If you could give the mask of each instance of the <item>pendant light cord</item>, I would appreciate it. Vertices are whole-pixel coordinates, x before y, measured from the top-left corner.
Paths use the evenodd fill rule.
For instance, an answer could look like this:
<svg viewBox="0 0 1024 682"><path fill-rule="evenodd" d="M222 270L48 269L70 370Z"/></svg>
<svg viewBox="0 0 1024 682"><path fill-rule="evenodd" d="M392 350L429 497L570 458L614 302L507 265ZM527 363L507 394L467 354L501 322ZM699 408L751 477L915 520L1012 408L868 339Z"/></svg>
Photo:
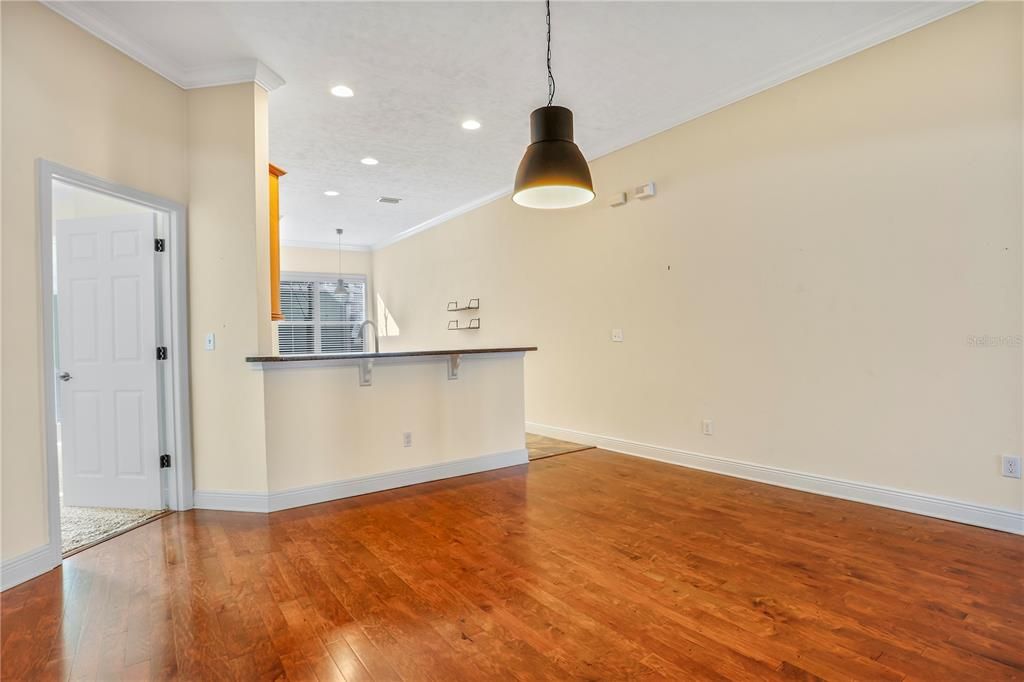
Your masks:
<svg viewBox="0 0 1024 682"><path fill-rule="evenodd" d="M335 290L339 289L342 281L342 243L343 229L338 228L336 231L338 235L338 283Z"/></svg>
<svg viewBox="0 0 1024 682"><path fill-rule="evenodd" d="M556 86L551 64L552 59L551 42L551 25L550 0L546 0L547 47L546 59L548 78L548 106L552 106Z"/></svg>

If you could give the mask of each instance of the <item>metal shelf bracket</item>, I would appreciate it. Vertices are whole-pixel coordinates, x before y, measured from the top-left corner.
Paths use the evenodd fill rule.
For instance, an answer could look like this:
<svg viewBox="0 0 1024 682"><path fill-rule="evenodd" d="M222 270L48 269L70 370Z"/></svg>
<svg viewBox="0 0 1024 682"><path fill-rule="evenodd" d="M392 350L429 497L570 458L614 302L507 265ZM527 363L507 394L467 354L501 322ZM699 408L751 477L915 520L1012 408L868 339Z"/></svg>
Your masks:
<svg viewBox="0 0 1024 682"><path fill-rule="evenodd" d="M374 363L373 359L364 359L360 361L359 368L360 377L359 378L359 382L360 386L372 386L372 372Z"/></svg>
<svg viewBox="0 0 1024 682"><path fill-rule="evenodd" d="M448 380L457 380L459 377L459 371L461 367L462 359L462 354L453 354L448 356Z"/></svg>

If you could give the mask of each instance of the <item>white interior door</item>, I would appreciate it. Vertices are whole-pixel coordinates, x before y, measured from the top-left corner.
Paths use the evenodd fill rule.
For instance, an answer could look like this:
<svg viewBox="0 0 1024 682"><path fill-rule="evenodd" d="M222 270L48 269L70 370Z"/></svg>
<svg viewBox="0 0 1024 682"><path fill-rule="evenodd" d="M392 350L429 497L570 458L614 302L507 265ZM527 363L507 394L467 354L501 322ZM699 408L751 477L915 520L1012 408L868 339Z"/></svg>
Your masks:
<svg viewBox="0 0 1024 682"><path fill-rule="evenodd" d="M163 507L160 476L156 342L155 214L143 213L56 221L57 246L58 376L62 430L63 501L64 505L158 509Z"/></svg>

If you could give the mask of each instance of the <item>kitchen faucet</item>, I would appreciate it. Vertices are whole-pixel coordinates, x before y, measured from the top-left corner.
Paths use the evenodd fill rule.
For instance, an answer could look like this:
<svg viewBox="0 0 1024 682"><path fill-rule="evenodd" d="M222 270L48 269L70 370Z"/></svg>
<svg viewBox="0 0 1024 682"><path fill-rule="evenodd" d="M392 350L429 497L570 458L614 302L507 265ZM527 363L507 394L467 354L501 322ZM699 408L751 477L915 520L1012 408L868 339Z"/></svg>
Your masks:
<svg viewBox="0 0 1024 682"><path fill-rule="evenodd" d="M366 319L359 327L354 336L354 338L363 338L365 329L369 324L373 329L374 353L379 353L379 339L375 323L371 319Z"/></svg>

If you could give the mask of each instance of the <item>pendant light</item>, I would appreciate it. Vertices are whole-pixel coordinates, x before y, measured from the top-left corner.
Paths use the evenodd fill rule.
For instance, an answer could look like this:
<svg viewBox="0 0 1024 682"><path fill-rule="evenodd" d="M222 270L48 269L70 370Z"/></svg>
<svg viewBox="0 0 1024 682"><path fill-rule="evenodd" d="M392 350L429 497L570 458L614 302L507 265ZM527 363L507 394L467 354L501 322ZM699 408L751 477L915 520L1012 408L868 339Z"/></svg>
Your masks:
<svg viewBox="0 0 1024 682"><path fill-rule="evenodd" d="M525 207L547 209L575 207L591 201L594 197L591 175L586 161L573 139L573 113L567 108L553 105L555 82L551 66L551 33L550 0L546 0L548 92L548 105L532 111L530 118L531 141L519 165L512 200Z"/></svg>

